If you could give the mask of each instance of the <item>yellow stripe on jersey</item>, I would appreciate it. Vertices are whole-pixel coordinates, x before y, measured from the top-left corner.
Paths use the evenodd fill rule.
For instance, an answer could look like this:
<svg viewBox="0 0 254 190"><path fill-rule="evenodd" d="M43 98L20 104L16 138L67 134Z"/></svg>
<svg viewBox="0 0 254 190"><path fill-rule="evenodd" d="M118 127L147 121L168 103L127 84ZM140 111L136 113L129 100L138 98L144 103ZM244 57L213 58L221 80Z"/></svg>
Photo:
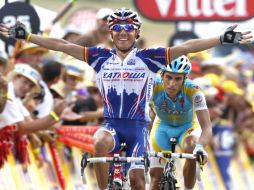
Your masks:
<svg viewBox="0 0 254 190"><path fill-rule="evenodd" d="M153 90L153 94L155 94L159 93L164 90L164 84L162 83L160 84L158 84L154 85Z"/></svg>
<svg viewBox="0 0 254 190"><path fill-rule="evenodd" d="M193 87L191 88L185 85L184 88L184 93L191 97L193 97L193 96L197 91L201 91L199 87L197 85L197 88Z"/></svg>
<svg viewBox="0 0 254 190"><path fill-rule="evenodd" d="M161 120L156 117L154 122L153 125L151 132L150 137L151 144L153 148L155 151L156 152L160 152L161 150L159 146L157 144L155 138L155 132L157 129L159 125Z"/></svg>

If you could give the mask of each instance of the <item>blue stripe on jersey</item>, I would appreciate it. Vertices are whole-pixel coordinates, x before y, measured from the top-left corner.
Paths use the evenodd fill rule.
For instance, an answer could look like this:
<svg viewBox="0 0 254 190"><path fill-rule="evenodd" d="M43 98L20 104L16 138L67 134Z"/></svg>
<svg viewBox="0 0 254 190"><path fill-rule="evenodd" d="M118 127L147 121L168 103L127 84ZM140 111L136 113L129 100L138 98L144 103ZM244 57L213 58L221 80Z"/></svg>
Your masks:
<svg viewBox="0 0 254 190"><path fill-rule="evenodd" d="M166 49L164 48L158 48L154 49L147 49L141 50L138 52L137 53L137 57L140 57L145 63L151 71L157 72L163 67L166 65Z"/></svg>
<svg viewBox="0 0 254 190"><path fill-rule="evenodd" d="M111 54L110 55L110 50L105 48L95 47L92 47L88 48L88 64L93 67L96 72L98 73L101 69L102 64L108 59Z"/></svg>

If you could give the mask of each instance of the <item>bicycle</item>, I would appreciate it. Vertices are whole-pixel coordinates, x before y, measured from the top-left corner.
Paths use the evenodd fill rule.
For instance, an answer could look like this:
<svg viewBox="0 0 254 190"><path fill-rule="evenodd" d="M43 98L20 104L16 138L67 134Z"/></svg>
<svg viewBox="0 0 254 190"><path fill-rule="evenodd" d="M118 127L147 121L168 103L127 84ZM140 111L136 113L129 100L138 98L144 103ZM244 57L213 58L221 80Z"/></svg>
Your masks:
<svg viewBox="0 0 254 190"><path fill-rule="evenodd" d="M125 164L130 163L144 163L144 157L130 157L120 156L120 154L114 154L113 157L98 157L88 158L88 154L84 153L82 157L81 164L81 175L83 179L84 170L86 167L88 163L110 163L112 167L110 167L108 183L108 189L111 190L125 190L126 182L128 181L127 174L127 170ZM122 143L120 153L125 154L126 147L126 143Z"/></svg>
<svg viewBox="0 0 254 190"><path fill-rule="evenodd" d="M202 153L203 152L198 152L197 155L185 153L175 153L175 149L177 142L176 138L172 138L170 139L171 145L171 151L154 152L146 153L144 156L145 169L147 172L149 165L149 157L156 157L163 158L167 159L166 165L165 165L163 173L161 177L160 186L160 190L176 190L181 188L177 186L176 172L175 159L183 159L181 158L190 159L197 159L197 165L196 169L197 179L200 180L200 170L203 170L203 163L204 157Z"/></svg>

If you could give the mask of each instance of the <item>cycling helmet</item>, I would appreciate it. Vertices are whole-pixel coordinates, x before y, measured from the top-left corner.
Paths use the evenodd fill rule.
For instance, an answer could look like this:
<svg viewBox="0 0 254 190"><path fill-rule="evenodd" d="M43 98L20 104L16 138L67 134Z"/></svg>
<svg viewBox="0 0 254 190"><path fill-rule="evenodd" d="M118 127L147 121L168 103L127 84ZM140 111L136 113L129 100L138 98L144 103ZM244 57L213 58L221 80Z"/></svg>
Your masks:
<svg viewBox="0 0 254 190"><path fill-rule="evenodd" d="M184 55L181 56L171 61L171 63L166 66L163 70L164 71L166 71L174 73L178 73L189 74L191 71L191 63L188 58Z"/></svg>
<svg viewBox="0 0 254 190"><path fill-rule="evenodd" d="M110 29L114 26L113 25L119 22L123 21L127 21L127 22L132 24L136 26L138 30L139 27L140 29L141 23L142 23L140 18L138 14L134 11L130 9L124 8L119 9L115 10L113 14L108 17L108 25Z"/></svg>

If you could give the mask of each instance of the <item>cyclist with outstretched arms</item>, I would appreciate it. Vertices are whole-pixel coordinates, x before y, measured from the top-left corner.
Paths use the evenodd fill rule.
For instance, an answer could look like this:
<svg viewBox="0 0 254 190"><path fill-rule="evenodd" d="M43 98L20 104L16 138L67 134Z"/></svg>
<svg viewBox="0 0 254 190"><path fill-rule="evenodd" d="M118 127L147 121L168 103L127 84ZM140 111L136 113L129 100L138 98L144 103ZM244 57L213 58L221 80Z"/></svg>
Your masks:
<svg viewBox="0 0 254 190"><path fill-rule="evenodd" d="M115 48L109 49L94 47L84 47L70 43L61 39L52 38L48 38L28 33L23 24L18 24L11 28L3 24L0 25L0 33L8 37L21 38L52 50L63 52L86 62L93 67L97 74L97 83L104 101L104 115L105 121L101 128L94 136L94 156L99 157L103 157L108 153L114 153L120 148L120 142L127 142L127 156L142 156L143 152L148 147L146 142L148 137L147 124L149 120L149 112L148 105L156 72L161 68L169 63L173 59L183 54L205 50L226 42L233 43L243 43L248 42L251 37L248 32L234 32L233 30L236 26L230 28L223 35L208 39L197 39L188 41L180 45L169 48L146 49L140 50L135 47L136 41L139 37L140 33L141 21L139 15L130 9L122 8L116 10L108 19L108 24L112 40ZM143 167L139 165L132 164L130 169L129 176L132 189L145 189L145 181ZM103 164L96 164L95 168L98 184L100 189L107 189L107 171L108 167ZM235 34L230 40L226 38L228 32Z"/></svg>
<svg viewBox="0 0 254 190"><path fill-rule="evenodd" d="M208 144L212 136L212 131L210 118L204 94L198 86L191 80L186 77L191 71L191 64L188 58L184 55L173 60L166 67L162 69L161 74L157 76L155 80L151 102L152 102L152 110L150 110L156 114L153 124L150 138L152 147L156 152L167 151L171 151L170 138L176 138L178 143L185 153L192 153L196 154L200 150L203 154L206 161L207 157L207 153L204 148ZM196 160L186 160L183 172L185 187L186 190L194 188L196 176ZM151 168L150 172L151 176L151 189L155 190L159 188L160 177L162 176L164 166L158 158L151 158Z"/></svg>

